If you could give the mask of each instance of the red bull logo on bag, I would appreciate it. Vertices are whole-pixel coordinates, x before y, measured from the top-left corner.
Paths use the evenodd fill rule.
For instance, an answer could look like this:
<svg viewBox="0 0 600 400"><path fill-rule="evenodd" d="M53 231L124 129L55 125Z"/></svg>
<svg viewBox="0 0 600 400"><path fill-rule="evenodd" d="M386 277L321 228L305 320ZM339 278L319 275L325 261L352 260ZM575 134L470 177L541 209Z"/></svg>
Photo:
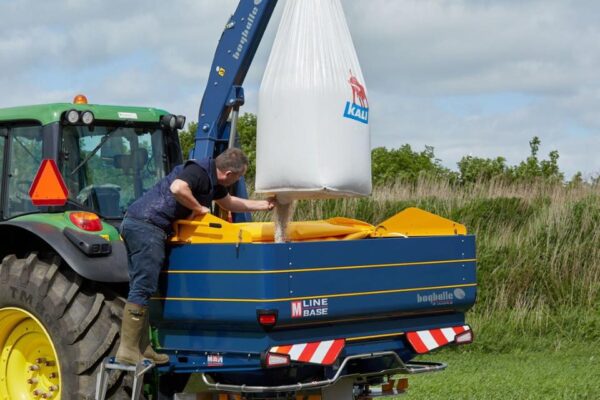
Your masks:
<svg viewBox="0 0 600 400"><path fill-rule="evenodd" d="M368 118L369 108L365 88L352 73L350 70L350 77L348 81L352 90L352 102L348 101L346 104L344 112L344 117L352 119L363 123L368 124Z"/></svg>

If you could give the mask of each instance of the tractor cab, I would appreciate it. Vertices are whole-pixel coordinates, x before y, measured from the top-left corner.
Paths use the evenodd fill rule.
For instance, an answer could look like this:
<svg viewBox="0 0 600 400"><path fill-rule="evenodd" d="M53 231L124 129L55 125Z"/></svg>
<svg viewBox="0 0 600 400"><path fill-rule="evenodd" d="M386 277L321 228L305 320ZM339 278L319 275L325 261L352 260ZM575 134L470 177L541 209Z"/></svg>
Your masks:
<svg viewBox="0 0 600 400"><path fill-rule="evenodd" d="M68 192L68 200L64 207L68 210L82 210L94 212L105 220L121 220L128 206L170 171L173 166L182 162L177 130L183 127L186 118L175 116L161 110L150 108L107 106L87 104L87 99L79 95L73 104L62 103L13 108L0 110L0 218L4 220L39 211L30 199L30 189L43 159L51 159L55 161Z"/></svg>

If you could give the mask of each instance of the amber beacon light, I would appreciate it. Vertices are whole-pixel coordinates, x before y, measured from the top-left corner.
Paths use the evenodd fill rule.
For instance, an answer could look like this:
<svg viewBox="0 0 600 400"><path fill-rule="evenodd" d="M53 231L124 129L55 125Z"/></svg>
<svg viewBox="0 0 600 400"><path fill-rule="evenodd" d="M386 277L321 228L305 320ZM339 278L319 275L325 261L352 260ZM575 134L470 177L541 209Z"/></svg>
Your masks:
<svg viewBox="0 0 600 400"><path fill-rule="evenodd" d="M86 96L82 94L79 94L75 96L73 100L73 104L88 104L88 100Z"/></svg>

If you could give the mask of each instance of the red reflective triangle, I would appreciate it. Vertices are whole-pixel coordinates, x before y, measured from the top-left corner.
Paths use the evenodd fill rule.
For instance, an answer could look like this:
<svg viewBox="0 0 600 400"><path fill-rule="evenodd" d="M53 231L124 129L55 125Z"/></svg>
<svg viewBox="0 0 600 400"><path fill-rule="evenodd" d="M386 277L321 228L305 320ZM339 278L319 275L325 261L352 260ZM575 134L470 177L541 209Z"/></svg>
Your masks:
<svg viewBox="0 0 600 400"><path fill-rule="evenodd" d="M68 191L61 174L58 169L56 163L53 159L44 159L41 164L39 169L31 186L29 193L32 203L36 206L61 206L65 204L68 198Z"/></svg>

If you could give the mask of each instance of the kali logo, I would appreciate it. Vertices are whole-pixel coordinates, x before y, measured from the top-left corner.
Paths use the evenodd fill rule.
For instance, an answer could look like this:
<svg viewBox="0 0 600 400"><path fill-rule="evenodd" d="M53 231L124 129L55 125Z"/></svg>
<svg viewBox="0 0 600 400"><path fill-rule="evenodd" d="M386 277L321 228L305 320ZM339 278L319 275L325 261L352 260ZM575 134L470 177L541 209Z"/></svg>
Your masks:
<svg viewBox="0 0 600 400"><path fill-rule="evenodd" d="M358 98L360 106L368 109L368 103L365 88L352 73L350 69L350 77L349 82L352 88L353 101L352 102L353 104L357 104L356 99Z"/></svg>
<svg viewBox="0 0 600 400"><path fill-rule="evenodd" d="M359 81L356 76L353 75L350 69L350 77L348 81L352 90L352 102L347 101L344 112L344 117L356 120L366 124L368 123L368 117L369 107L365 88Z"/></svg>
<svg viewBox="0 0 600 400"><path fill-rule="evenodd" d="M291 302L291 318L298 318L320 316L324 316L328 315L328 298L322 298L320 299L310 299L299 301L295 301Z"/></svg>

